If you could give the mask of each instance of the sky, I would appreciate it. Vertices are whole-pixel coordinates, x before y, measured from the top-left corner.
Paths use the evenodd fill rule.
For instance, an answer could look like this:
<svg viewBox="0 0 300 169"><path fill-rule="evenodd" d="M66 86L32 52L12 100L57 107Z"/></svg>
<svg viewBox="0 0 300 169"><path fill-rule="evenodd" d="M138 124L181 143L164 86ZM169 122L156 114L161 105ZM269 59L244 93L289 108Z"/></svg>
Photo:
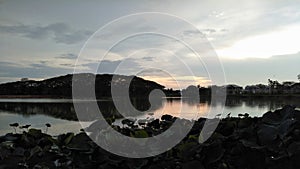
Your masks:
<svg viewBox="0 0 300 169"><path fill-rule="evenodd" d="M143 0L111 1L82 1L78 0L66 1L0 0L0 83L19 80L25 77L38 80L76 72L115 73L129 75L136 75L159 82L167 87L177 88L186 86L190 84L198 84L205 86L212 84L236 84L244 86L250 84L266 83L269 78L281 81L297 81L297 76L300 72L299 66L300 60L300 0L274 0L270 1L252 0L205 0L185 1L169 0L161 1L155 0L147 1ZM195 47L199 55L194 52Z"/></svg>

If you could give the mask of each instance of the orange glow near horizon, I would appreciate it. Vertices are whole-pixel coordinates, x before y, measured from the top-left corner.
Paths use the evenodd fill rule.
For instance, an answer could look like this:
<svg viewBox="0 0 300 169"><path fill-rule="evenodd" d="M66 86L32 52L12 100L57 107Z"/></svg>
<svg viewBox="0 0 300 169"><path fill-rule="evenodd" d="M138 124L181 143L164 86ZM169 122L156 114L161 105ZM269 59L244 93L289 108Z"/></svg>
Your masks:
<svg viewBox="0 0 300 169"><path fill-rule="evenodd" d="M156 118L160 118L162 115L167 114L171 115L175 117L187 119L198 119L201 117L207 117L210 110L210 107L208 103L190 104L187 102L177 101L179 100L172 101L168 101L166 100L161 108L158 109L154 111L152 117Z"/></svg>
<svg viewBox="0 0 300 169"><path fill-rule="evenodd" d="M211 84L211 82L210 80L205 78L205 77L187 76L179 76L174 78L170 77L151 76L140 76L143 78L149 80L154 81L162 85L163 85L167 88L179 89L183 89L189 86L190 85L194 85L207 86Z"/></svg>

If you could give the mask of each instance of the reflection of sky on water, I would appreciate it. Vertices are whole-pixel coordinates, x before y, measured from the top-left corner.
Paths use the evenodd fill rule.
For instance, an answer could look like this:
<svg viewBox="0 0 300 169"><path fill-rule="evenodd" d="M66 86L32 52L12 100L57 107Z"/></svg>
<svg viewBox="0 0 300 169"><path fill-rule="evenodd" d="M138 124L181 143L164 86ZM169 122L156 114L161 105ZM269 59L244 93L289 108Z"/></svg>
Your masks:
<svg viewBox="0 0 300 169"><path fill-rule="evenodd" d="M226 117L229 113L233 116L238 116L238 114L243 113L248 113L252 116L261 116L266 112L270 110L272 110L267 106L250 106L243 103L241 105L235 106L225 106L224 110L223 111L222 106L220 104L214 105L210 105L207 101L206 103L190 104L186 102L182 102L179 100L174 100L176 101L168 102L164 102L163 106L152 113L153 115L149 115L141 116L141 118L146 117L160 118L161 116L165 114L169 114L180 118L193 119L197 119L201 117L205 117L212 118L214 117L210 116L209 112L217 112L217 114L222 113L222 117ZM280 108L280 106L277 107Z"/></svg>
<svg viewBox="0 0 300 169"><path fill-rule="evenodd" d="M32 127L41 129L45 131L45 124L49 122L52 126L47 133L56 135L61 133L72 132L78 132L82 127L78 122L74 121L59 119L61 118L68 119L73 110L72 105L68 100L63 100L60 103L59 100L43 99L9 99L8 104L6 104L4 99L0 100L1 107L0 112L0 135L15 131L8 124L17 122L21 125L31 124ZM212 118L207 112L213 112L222 113L221 117L226 117L229 112L231 116L237 116L241 113L248 113L252 116L262 116L266 111L273 110L280 108L285 104L295 105L299 108L299 99L228 99L225 107L223 113L221 104L219 103L211 105L209 101L202 101L199 103L195 103L195 102L177 99L170 100L164 99L162 103L158 104L159 106L152 111L147 111L142 115L136 118L146 119L147 118L159 118L166 113L180 118L193 119L197 119L201 117L207 117ZM26 103L27 104L10 104L13 102L19 103L19 101ZM103 101L102 105L109 105L109 101ZM88 126L89 122L83 122L83 125ZM107 106L105 110L109 108L111 107ZM22 132L19 128L18 131Z"/></svg>
<svg viewBox="0 0 300 169"><path fill-rule="evenodd" d="M162 115L167 114L181 118L192 119L197 119L202 117L215 118L209 114L221 114L221 117L226 117L230 112L230 116L236 117L240 114L248 113L253 117L259 117L268 111L272 110L273 111L280 108L283 106L288 104L300 107L299 99L280 99L274 98L276 99L265 98L251 99L228 99L223 111L223 107L220 102L213 105L211 105L209 101L204 101L199 103L195 103L191 101L182 100L178 99L168 100L164 100L162 106L152 112L147 112L149 113L138 117L139 118L160 118Z"/></svg>
<svg viewBox="0 0 300 169"><path fill-rule="evenodd" d="M70 121L66 120L58 119L45 115L28 115L24 116L19 114L15 114L3 112L1 112L0 115L0 135L3 135L7 133L14 132L13 128L9 127L9 124L17 122L21 125L31 124L33 128L41 129L43 131L47 130L45 124L49 122L52 126L48 129L48 133L53 135L57 135L63 133L71 132L75 132L76 133L80 131L81 127L79 123L75 121ZM22 132L22 130L17 128L17 132Z"/></svg>

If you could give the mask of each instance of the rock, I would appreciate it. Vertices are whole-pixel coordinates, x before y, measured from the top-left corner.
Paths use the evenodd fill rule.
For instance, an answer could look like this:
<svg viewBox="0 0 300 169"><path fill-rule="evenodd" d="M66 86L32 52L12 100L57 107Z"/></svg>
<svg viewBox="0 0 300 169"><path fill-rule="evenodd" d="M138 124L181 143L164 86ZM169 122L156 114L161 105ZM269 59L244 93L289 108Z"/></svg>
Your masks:
<svg viewBox="0 0 300 169"><path fill-rule="evenodd" d="M204 169L204 168L201 162L197 161L192 161L182 164L182 169Z"/></svg>
<svg viewBox="0 0 300 169"><path fill-rule="evenodd" d="M266 124L273 125L279 125L281 123L282 119L282 117L279 111L272 112L270 111L266 113L262 116L262 122Z"/></svg>
<svg viewBox="0 0 300 169"><path fill-rule="evenodd" d="M173 116L169 115L163 115L161 118L161 120L168 121L172 121L173 120Z"/></svg>
<svg viewBox="0 0 300 169"><path fill-rule="evenodd" d="M257 133L259 141L261 145L267 145L273 143L277 138L279 134L277 128L273 126L264 124L265 125L261 125L260 128Z"/></svg>

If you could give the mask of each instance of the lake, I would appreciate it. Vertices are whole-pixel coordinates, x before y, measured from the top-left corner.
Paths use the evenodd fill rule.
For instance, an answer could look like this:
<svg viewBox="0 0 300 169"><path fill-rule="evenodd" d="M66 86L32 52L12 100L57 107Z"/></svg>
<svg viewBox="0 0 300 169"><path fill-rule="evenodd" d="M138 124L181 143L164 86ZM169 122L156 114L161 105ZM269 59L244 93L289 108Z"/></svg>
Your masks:
<svg viewBox="0 0 300 169"><path fill-rule="evenodd" d="M0 136L9 132L14 132L14 129L9 126L9 124L17 122L21 125L31 124L33 128L38 128L46 131L45 123L50 123L52 126L48 129L48 133L54 135L69 132L79 132L81 128L86 127L94 121L92 120L96 120L98 115L93 112L88 112L88 101L77 101L75 102L87 107L87 118L80 125L77 119L72 100L66 99L0 99ZM197 119L200 117L207 117L209 111L213 112L222 113L221 117L226 117L230 112L230 116L237 116L241 113L248 113L252 116L262 116L265 112L281 108L284 105L293 105L299 108L300 106L300 98L227 98L223 112L220 102L213 105L207 100L202 100L198 102L177 98L164 98L149 110L139 115L131 118L159 118L164 114L169 114L177 117L189 119ZM110 116L117 112L112 101L108 100L99 100L98 104L102 113L106 116ZM139 110L146 110L150 107L146 102L137 100L138 101L133 101L135 107ZM22 129L17 129L17 132L22 132Z"/></svg>

